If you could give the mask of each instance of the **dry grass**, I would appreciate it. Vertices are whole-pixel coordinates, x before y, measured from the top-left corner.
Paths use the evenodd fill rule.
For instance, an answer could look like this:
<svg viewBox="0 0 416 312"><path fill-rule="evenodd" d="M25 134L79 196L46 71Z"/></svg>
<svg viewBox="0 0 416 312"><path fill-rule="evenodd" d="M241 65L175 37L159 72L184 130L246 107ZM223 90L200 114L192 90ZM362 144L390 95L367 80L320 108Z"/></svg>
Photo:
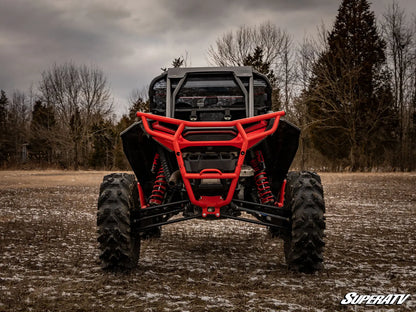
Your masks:
<svg viewBox="0 0 416 312"><path fill-rule="evenodd" d="M339 303L346 293L354 291L365 294L409 293L413 296L403 306L387 307L392 311L414 311L416 307L416 258L415 254L416 232L416 174L322 174L327 206L326 269L314 275L296 274L288 271L284 262L282 241L275 239L268 239L264 228L233 221L193 221L165 226L161 239L142 242L140 266L129 274L115 274L102 271L99 267L95 228L96 202L99 184L105 172L23 171L2 171L0 175L0 311L222 311L354 311L354 307L342 307ZM360 307L356 310L380 310L380 307Z"/></svg>

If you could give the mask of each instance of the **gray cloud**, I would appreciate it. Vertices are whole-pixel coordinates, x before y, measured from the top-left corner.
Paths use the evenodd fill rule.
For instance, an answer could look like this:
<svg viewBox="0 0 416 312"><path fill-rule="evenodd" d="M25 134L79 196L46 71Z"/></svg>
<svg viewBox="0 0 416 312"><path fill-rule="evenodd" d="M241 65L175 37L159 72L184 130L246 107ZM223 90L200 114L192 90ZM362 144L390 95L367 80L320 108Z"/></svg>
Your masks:
<svg viewBox="0 0 416 312"><path fill-rule="evenodd" d="M282 0L217 0L205 1L183 0L163 0L145 1L129 0L118 3L108 0L66 0L62 1L50 0L0 0L0 88L10 93L15 89L27 90L31 83L37 84L42 71L47 69L54 63L62 63L70 61L80 64L92 64L102 69L107 75L116 101L123 108L127 107L127 98L132 90L147 85L153 77L160 73L160 68L168 66L173 58L188 52L192 66L206 66L206 52L218 36L241 25L257 25L264 21L268 20L292 34L295 40L300 41L306 32L310 35L316 33L316 27L323 21L330 25L337 12L339 2L331 0L298 0L294 1ZM409 12L416 12L416 2L412 0L400 0L398 4ZM372 7L379 16L391 1L387 0L378 0Z"/></svg>

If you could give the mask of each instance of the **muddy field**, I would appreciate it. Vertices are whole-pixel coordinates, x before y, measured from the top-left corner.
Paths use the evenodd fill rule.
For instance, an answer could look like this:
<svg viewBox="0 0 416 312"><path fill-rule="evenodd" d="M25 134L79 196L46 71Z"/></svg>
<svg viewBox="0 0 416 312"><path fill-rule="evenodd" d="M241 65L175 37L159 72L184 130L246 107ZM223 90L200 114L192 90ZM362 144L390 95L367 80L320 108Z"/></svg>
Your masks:
<svg viewBox="0 0 416 312"><path fill-rule="evenodd" d="M416 174L322 174L327 210L325 269L313 275L297 274L288 271L284 259L282 242L278 239L267 238L265 229L259 226L225 220L216 222L192 221L165 226L161 239L142 242L140 266L128 274L103 272L99 267L95 223L98 188L104 172L20 171L1 171L0 176L0 311L416 311ZM371 294L407 293L413 296L401 306L341 306L340 302L348 292Z"/></svg>

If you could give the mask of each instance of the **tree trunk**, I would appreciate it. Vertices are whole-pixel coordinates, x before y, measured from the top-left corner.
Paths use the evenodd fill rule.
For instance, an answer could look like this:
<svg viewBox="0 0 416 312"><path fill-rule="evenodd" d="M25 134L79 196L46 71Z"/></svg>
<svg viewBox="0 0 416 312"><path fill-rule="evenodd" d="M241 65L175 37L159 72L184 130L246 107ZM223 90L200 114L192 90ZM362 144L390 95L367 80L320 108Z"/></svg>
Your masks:
<svg viewBox="0 0 416 312"><path fill-rule="evenodd" d="M79 168L79 160L78 149L78 145L79 145L77 140L75 140L74 145L74 170L78 170Z"/></svg>
<svg viewBox="0 0 416 312"><path fill-rule="evenodd" d="M360 168L360 150L358 145L354 142L351 147L350 153L350 157L351 169L353 172L358 171Z"/></svg>

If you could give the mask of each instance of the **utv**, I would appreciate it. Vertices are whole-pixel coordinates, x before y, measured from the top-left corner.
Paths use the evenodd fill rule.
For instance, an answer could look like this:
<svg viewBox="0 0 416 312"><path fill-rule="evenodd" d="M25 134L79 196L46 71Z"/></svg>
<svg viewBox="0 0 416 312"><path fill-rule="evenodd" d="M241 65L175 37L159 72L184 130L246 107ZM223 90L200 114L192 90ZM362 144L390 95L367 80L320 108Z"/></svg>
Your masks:
<svg viewBox="0 0 416 312"><path fill-rule="evenodd" d="M105 176L100 188L97 219L99 248L102 267L114 270L134 268L138 262L141 239L160 237L162 225L194 219L232 219L266 226L271 236L283 238L285 256L288 267L296 271L313 272L322 268L325 205L320 177L312 172L287 172L297 151L300 129L283 119L284 111L271 112L271 86L267 78L250 67L228 67L224 68L172 68L155 78L149 86L150 113L138 112L138 121L121 133L124 152L135 174L115 173Z"/></svg>

